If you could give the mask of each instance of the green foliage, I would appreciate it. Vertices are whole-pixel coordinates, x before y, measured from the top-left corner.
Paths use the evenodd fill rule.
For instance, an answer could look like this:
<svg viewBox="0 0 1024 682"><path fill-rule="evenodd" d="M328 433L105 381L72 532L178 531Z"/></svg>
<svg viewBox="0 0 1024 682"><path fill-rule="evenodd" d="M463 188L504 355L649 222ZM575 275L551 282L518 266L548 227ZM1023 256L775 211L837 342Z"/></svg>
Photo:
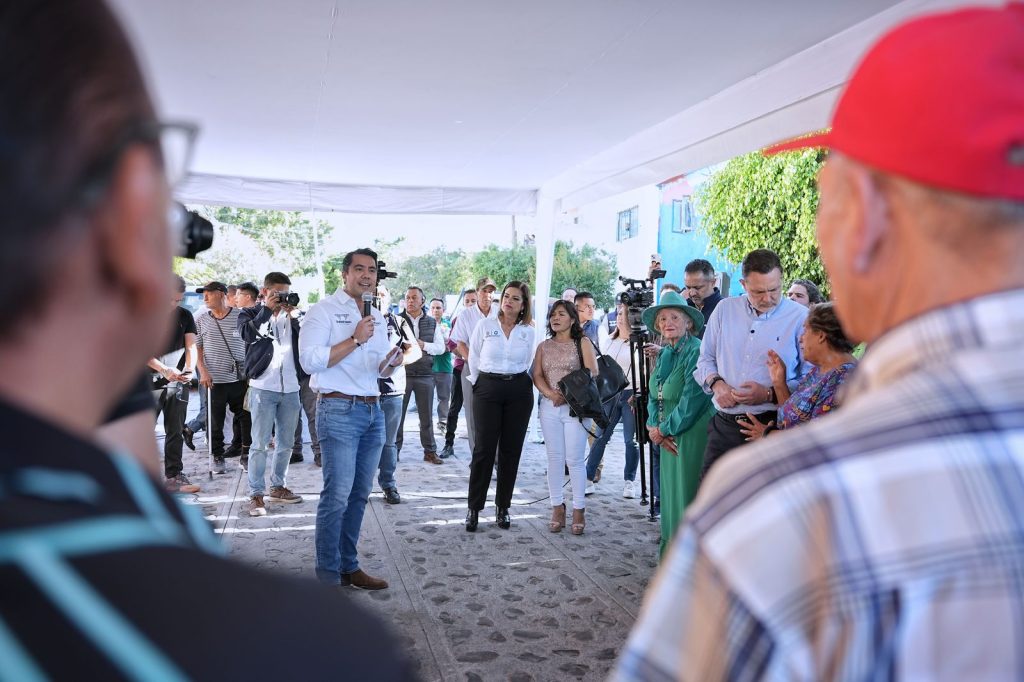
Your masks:
<svg viewBox="0 0 1024 682"><path fill-rule="evenodd" d="M312 223L299 212L289 212L268 210L224 207L205 207L205 211L217 222L236 226L241 233L253 241L259 249L268 255L274 264L274 268L292 277L316 274L314 234L318 234L321 244L333 230L332 226L321 220L317 222L316 232Z"/></svg>
<svg viewBox="0 0 1024 682"><path fill-rule="evenodd" d="M446 294L459 293L469 282L468 270L470 261L462 250L449 251L444 247L438 247L428 253L409 257L392 266L390 261L386 269L397 272L398 277L385 282L393 296L399 295L412 285L422 288L428 300L433 297L442 297Z"/></svg>
<svg viewBox="0 0 1024 682"><path fill-rule="evenodd" d="M500 289L511 280L525 281L532 290L535 286L536 272L536 251L534 246L522 246L504 247L491 244L471 257L469 270L470 276L467 285L474 286L477 280L486 276L491 277Z"/></svg>
<svg viewBox="0 0 1024 682"><path fill-rule="evenodd" d="M739 264L748 252L758 248L770 248L778 254L783 264L786 280L805 278L818 283L824 293L828 288L828 281L818 251L815 236L815 218L818 202L816 178L823 161L822 155L815 149L766 157L758 151L733 159L706 181L697 191L697 207L702 217L702 227L708 234L711 245L731 261Z"/></svg>
<svg viewBox="0 0 1024 682"><path fill-rule="evenodd" d="M552 295L557 296L568 287L572 287L579 291L588 291L594 295L596 304L601 308L611 308L614 304L614 282L618 270L616 257L607 251L588 245L584 245L575 250L572 242L557 241L555 247L551 289Z"/></svg>

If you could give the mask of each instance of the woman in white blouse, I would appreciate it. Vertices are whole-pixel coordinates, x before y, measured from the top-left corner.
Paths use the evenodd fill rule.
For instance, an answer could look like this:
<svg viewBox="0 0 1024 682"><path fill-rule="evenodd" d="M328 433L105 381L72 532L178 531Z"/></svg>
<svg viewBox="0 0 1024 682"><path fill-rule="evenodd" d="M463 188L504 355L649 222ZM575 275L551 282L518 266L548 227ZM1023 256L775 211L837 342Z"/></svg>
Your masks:
<svg viewBox="0 0 1024 682"><path fill-rule="evenodd" d="M548 481L552 512L549 528L550 532L559 532L566 524L566 510L563 493L563 469L568 465L573 495L572 534L581 535L584 531L587 431L577 417L573 415L558 387L558 382L568 374L585 366L596 377L598 370L593 345L585 339L577 312L573 305L565 301L555 301L548 315L548 331L551 337L538 345L534 362L534 383L541 394L540 419L548 456Z"/></svg>
<svg viewBox="0 0 1024 682"><path fill-rule="evenodd" d="M530 290L524 282L512 281L504 287L500 301L500 310L496 318L482 320L476 326L469 342L468 377L472 386L474 444L470 473L466 530L473 533L477 528L479 512L484 508L496 454L498 458L495 500L497 526L506 529L511 525L509 511L523 445L533 405L533 385L528 373L533 357L535 336L530 309Z"/></svg>

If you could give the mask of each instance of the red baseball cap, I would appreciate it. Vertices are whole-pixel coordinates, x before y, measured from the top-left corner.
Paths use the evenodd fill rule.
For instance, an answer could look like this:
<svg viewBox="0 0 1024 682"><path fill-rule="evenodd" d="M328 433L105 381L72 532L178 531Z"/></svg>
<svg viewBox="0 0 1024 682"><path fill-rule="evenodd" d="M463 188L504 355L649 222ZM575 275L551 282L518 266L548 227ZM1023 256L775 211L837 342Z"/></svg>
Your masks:
<svg viewBox="0 0 1024 682"><path fill-rule="evenodd" d="M1024 200L1024 3L1013 2L1002 8L973 8L925 16L899 26L878 40L856 68L838 102L829 131L784 142L764 149L765 154L812 147L832 148L866 165L931 186L986 197Z"/></svg>

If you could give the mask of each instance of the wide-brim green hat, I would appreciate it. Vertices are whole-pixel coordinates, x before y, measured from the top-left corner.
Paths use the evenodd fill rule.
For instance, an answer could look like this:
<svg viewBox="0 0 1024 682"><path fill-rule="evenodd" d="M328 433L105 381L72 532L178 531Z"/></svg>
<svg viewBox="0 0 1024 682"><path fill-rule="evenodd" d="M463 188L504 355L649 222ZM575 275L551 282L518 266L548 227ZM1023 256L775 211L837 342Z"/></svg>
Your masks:
<svg viewBox="0 0 1024 682"><path fill-rule="evenodd" d="M703 328L705 321L703 314L695 308L687 304L685 299L678 293L671 291L667 291L661 297L660 303L645 310L642 314L642 319L647 328L656 332L660 333L655 324L658 313L662 310L668 308L679 309L690 317L693 323L692 335L699 334Z"/></svg>

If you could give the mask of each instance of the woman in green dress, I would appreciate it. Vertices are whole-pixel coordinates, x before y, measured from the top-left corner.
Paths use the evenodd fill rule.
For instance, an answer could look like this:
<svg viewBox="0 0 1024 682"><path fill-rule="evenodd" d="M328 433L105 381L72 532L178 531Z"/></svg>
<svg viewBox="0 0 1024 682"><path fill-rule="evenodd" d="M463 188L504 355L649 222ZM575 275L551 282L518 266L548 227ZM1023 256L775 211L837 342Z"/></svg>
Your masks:
<svg viewBox="0 0 1024 682"><path fill-rule="evenodd" d="M661 506L661 539L660 550L662 557L682 519L686 508L696 495L707 437L707 425L714 412L711 399L693 378L700 349L700 341L696 336L705 325L702 313L689 305L676 292L666 292L661 299L661 303L644 311L643 320L649 329L660 334L666 345L661 351L651 374L647 426L651 441L661 447L660 478Z"/></svg>

